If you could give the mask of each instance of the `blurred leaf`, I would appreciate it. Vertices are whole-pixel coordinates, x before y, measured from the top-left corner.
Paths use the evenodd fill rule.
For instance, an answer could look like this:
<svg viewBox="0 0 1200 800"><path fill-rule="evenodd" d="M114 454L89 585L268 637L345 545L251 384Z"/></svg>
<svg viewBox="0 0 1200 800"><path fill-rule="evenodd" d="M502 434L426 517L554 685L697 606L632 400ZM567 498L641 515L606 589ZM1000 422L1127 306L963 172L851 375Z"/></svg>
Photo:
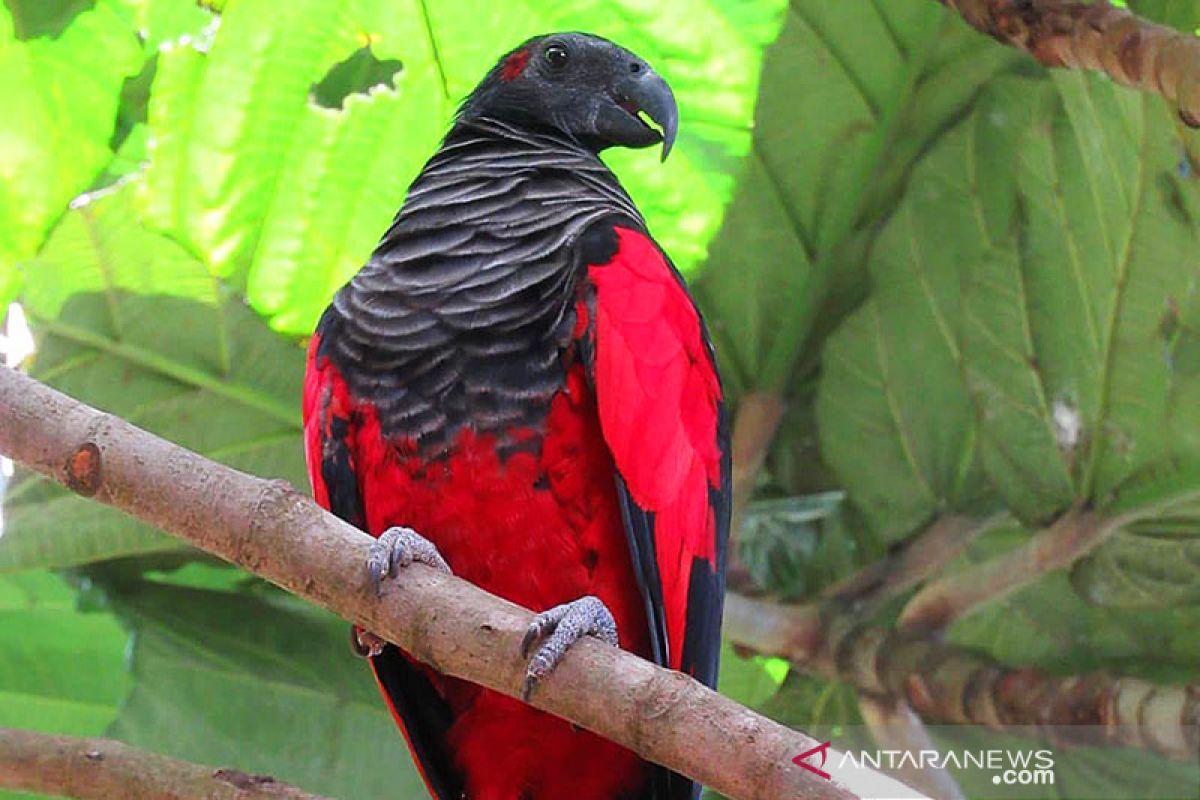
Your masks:
<svg viewBox="0 0 1200 800"><path fill-rule="evenodd" d="M372 0L303 0L282 5L264 0L246 0L226 9L211 49L177 47L161 55L149 116L155 144L142 202L151 222L203 258L217 275L245 284L252 307L269 317L276 328L292 333L308 333L332 293L361 266L402 200L404 188L436 147L456 104L504 51L529 35L555 29L586 29L618 39L658 66L674 85L686 123L675 155L664 169L645 169L651 153L613 155L654 230L680 267L687 270L703 257L730 193L737 160L747 149L760 54L775 32L782 0L737 3L685 0L651 6L631 0L567 4L540 2L514 7L481 2L397 7ZM323 108L309 96L367 44L380 61L397 60L404 66L389 89L349 95L338 110ZM480 30L505 31L503 41L477 35Z"/></svg>
<svg viewBox="0 0 1200 800"><path fill-rule="evenodd" d="M1195 32L1200 26L1200 0L1130 0L1128 7L1135 13L1148 19L1189 32Z"/></svg>
<svg viewBox="0 0 1200 800"><path fill-rule="evenodd" d="M1015 181L1008 167L1044 82L1009 79L993 85L972 116L939 141L915 169L905 195L874 244L868 263L873 285L870 299L829 339L816 406L823 454L873 528L888 540L900 539L942 510L980 503L987 491L977 457L974 411L962 381L963 357L960 341L962 287L973 267L999 248L1010 246L1010 222L1015 205Z"/></svg>
<svg viewBox="0 0 1200 800"><path fill-rule="evenodd" d="M1140 798L1144 800L1193 797L1200 778L1197 765L1172 761L1136 748L1052 747L1041 737L1003 733L972 726L937 726L929 728L940 751L971 752L999 751L1006 759L1021 753L1031 756L1039 751L1047 751L1053 774L1053 781L1043 785L1005 785L1002 790L1005 800L1070 800L1080 798ZM999 796L994 770L970 768L957 769L952 766L948 769L967 797L990 798Z"/></svg>
<svg viewBox="0 0 1200 800"><path fill-rule="evenodd" d="M956 622L947 633L951 641L983 652L1002 663L1037 666L1058 674L1078 674L1096 670L1105 670L1164 683L1195 681L1195 667L1200 661L1200 607L1150 609L1102 607L1091 604L1074 590L1066 571L1052 572L1001 602L993 603ZM992 531L969 547L970 561L978 561L1005 551L1027 539L1028 532L1012 527Z"/></svg>
<svg viewBox="0 0 1200 800"><path fill-rule="evenodd" d="M1200 470L1193 468L1151 475L1124 488L1110 508L1110 515L1134 515L1134 520L1116 532L1093 553L1075 565L1071 572L1072 585L1089 603L1125 608L1153 608L1200 604Z"/></svg>
<svg viewBox="0 0 1200 800"><path fill-rule="evenodd" d="M78 15L87 11L95 5L95 0L4 0L17 40L29 40L39 38L55 38L62 35Z"/></svg>
<svg viewBox="0 0 1200 800"><path fill-rule="evenodd" d="M373 90L395 89L394 78L403 68L402 62L395 60L378 60L369 45L361 48L346 59L331 68L322 80L312 87L312 98L320 107L335 110L343 108L349 95L357 93L367 95Z"/></svg>
<svg viewBox="0 0 1200 800"><path fill-rule="evenodd" d="M0 576L0 651L5 655L0 661L0 726L76 735L100 735L113 720L131 685L123 664L128 637L111 614L78 610L75 592L59 578L46 572L30 572Z"/></svg>
<svg viewBox="0 0 1200 800"><path fill-rule="evenodd" d="M742 563L747 567L758 585L784 599L791 599L810 594L846 572L856 560L856 542L836 523L844 496L843 492L829 492L806 496L752 502L742 515L742 528L737 539Z"/></svg>
<svg viewBox="0 0 1200 800"><path fill-rule="evenodd" d="M1194 215L1196 186L1179 179L1175 167L1180 154L1168 113L1161 101L1082 74L1060 73L1054 77L1059 102L1039 109L1037 122L1021 145L1018 172L1024 215L1020 251L986 260L966 294L964 345L967 378L981 419L980 451L990 479L1011 509L1032 523L1052 516L1078 497L1102 506L1129 477L1167 462L1175 455L1195 458L1200 413L1189 399L1197 396L1196 368L1172 362L1171 337L1162 324L1195 293L1200 266L1194 259L1199 232Z"/></svg>
<svg viewBox="0 0 1200 800"><path fill-rule="evenodd" d="M953 13L922 0L826 2L819 0L793 0L782 32L764 62L761 94L756 115L753 150L697 288L721 348L727 374L740 385L784 386L790 379L798 358L863 296L862 242L896 200L910 167L926 147L963 114L983 82L1021 61L1009 48L986 44Z"/></svg>
<svg viewBox="0 0 1200 800"><path fill-rule="evenodd" d="M314 791L345 798L421 797L425 792L365 662L350 655L348 623L261 585L255 595L137 582L113 589L113 602L134 628L135 642L132 657L134 690L108 733L124 741L197 762L264 773Z"/></svg>
<svg viewBox="0 0 1200 800"><path fill-rule="evenodd" d="M141 67L137 39L110 2L100 0L91 11L58 3L23 2L16 6L18 16L0 10L0 74L5 75L0 97L0 171L0 301L13 284L13 263L34 253L71 198L87 188L112 156L109 146L122 81ZM60 23L68 23L55 38L48 38ZM23 34L37 37L21 42Z"/></svg>
<svg viewBox="0 0 1200 800"><path fill-rule="evenodd" d="M756 707L774 695L789 672L789 663L781 659L758 656L744 657L737 654L731 646L722 642L721 663L718 689L720 693L746 706Z"/></svg>
<svg viewBox="0 0 1200 800"><path fill-rule="evenodd" d="M23 303L37 337L38 352L31 374L71 394L191 449L257 475L290 479L296 486L305 486L298 406L303 370L303 352L274 334L178 245L138 227L129 202L130 187L123 187L79 206L64 217L38 258L26 264ZM0 541L0 571L40 566L60 567L118 556L180 547L174 540L107 507L99 506L27 473L6 493L6 533Z"/></svg>
<svg viewBox="0 0 1200 800"><path fill-rule="evenodd" d="M844 749L843 735L846 728L862 724L857 698L853 689L847 685L812 676L793 670L788 676L775 696L761 708L772 718L792 727L802 730L812 736L839 740L836 746L840 749Z"/></svg>
<svg viewBox="0 0 1200 800"><path fill-rule="evenodd" d="M213 22L215 16L194 0L115 0L119 5L123 6L132 26L138 33L148 56L152 56L163 44L183 39L182 45L194 38L203 36L205 31Z"/></svg>

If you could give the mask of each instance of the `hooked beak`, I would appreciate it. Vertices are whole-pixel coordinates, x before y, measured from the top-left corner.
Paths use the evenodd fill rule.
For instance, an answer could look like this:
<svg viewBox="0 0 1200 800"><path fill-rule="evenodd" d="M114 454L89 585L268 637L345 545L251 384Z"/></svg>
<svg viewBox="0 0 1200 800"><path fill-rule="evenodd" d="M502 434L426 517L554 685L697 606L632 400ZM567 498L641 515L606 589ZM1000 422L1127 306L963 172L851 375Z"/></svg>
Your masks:
<svg viewBox="0 0 1200 800"><path fill-rule="evenodd" d="M678 127L678 109L672 92L665 80L652 70L646 69L639 74L630 76L617 87L623 98L622 107L636 117L641 111L661 128L662 160L665 161L674 144Z"/></svg>

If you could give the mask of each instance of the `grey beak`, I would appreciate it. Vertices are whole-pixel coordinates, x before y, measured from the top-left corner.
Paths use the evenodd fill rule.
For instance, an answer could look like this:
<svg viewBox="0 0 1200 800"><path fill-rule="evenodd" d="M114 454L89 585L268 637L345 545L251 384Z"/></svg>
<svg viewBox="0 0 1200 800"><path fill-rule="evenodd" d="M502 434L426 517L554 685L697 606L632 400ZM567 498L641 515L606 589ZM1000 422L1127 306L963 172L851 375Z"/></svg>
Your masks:
<svg viewBox="0 0 1200 800"><path fill-rule="evenodd" d="M628 81L622 89L627 96L658 125L662 128L662 160L665 161L674 144L678 127L678 111L676 102L671 89L664 79L651 70L645 70L641 75Z"/></svg>

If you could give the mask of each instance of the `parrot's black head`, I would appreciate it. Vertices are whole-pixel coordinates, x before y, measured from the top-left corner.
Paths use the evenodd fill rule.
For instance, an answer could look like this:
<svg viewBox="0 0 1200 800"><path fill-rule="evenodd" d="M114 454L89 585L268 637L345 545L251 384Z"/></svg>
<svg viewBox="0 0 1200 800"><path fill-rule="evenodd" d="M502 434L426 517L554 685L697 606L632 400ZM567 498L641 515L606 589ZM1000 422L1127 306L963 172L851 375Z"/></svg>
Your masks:
<svg viewBox="0 0 1200 800"><path fill-rule="evenodd" d="M643 59L604 38L572 31L533 37L504 56L463 104L459 119L484 117L555 130L597 151L611 146L646 147L662 142L664 160L674 143L678 121L677 107L670 87ZM642 112L661 128L661 132L642 120Z"/></svg>

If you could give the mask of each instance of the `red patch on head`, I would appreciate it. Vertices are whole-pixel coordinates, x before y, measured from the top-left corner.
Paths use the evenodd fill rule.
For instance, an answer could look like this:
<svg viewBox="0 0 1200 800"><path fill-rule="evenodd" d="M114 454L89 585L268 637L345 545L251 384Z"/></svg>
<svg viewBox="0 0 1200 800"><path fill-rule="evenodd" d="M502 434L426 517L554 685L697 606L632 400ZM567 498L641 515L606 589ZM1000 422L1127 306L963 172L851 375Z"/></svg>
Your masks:
<svg viewBox="0 0 1200 800"><path fill-rule="evenodd" d="M504 62L501 71L501 78L506 81L514 79L520 76L527 66L530 58L530 54L528 48L524 48L509 55Z"/></svg>

